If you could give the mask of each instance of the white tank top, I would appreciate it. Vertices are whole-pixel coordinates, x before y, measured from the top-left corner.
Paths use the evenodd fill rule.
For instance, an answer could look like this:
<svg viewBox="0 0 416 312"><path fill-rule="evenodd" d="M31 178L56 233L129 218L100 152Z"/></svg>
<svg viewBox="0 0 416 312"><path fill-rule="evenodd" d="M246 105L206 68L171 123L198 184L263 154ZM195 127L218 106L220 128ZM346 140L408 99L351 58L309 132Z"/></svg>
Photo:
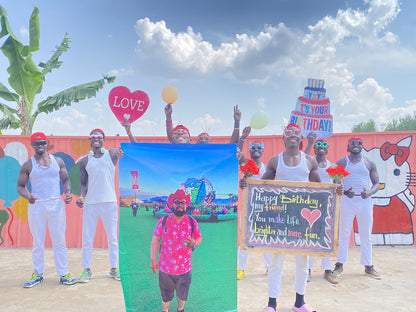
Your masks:
<svg viewBox="0 0 416 312"><path fill-rule="evenodd" d="M329 175L326 171L330 166L330 163L327 159L326 161L326 167L324 168L322 168L318 166L318 172L322 183L331 183L333 182Z"/></svg>
<svg viewBox="0 0 416 312"><path fill-rule="evenodd" d="M115 170L115 166L112 160L108 151L106 150L101 158L96 158L91 155L88 155L88 162L86 168L88 175L88 188L87 193L85 197L85 204L94 204L110 202L117 202L114 181Z"/></svg>
<svg viewBox="0 0 416 312"><path fill-rule="evenodd" d="M364 186L368 191L370 188L370 180L369 171L365 165L363 158L357 163L353 163L350 161L348 156L345 156L347 166L344 168L351 174L348 176L343 178L344 190L348 190L352 185L355 195L359 195L362 191Z"/></svg>
<svg viewBox="0 0 416 312"><path fill-rule="evenodd" d="M304 153L300 151L301 157L301 161L297 166L291 167L285 166L283 158L283 153L278 154L278 161L276 173L276 180L289 181L309 182L309 174L310 172L306 161L306 157Z"/></svg>
<svg viewBox="0 0 416 312"><path fill-rule="evenodd" d="M266 167L263 163L261 163L259 169L259 175L254 175L250 178L256 180L260 180L263 175L265 171Z"/></svg>
<svg viewBox="0 0 416 312"><path fill-rule="evenodd" d="M51 162L50 167L40 167L33 155L31 158L32 164L32 169L29 175L29 180L31 184L31 194L38 198L38 200L46 200L60 198L60 176L59 174L60 168L53 155L49 155Z"/></svg>

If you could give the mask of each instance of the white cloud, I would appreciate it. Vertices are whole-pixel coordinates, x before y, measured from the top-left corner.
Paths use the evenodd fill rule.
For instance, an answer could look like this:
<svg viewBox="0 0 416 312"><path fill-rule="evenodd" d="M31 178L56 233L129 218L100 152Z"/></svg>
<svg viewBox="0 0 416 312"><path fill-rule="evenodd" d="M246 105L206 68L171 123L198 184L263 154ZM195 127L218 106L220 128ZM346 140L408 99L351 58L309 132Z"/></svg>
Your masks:
<svg viewBox="0 0 416 312"><path fill-rule="evenodd" d="M392 95L388 89L379 85L376 80L372 78L368 78L355 89L351 90L353 91L348 97L348 102L336 112L340 119L333 122L337 132L350 132L353 126L361 122L366 122L371 119L379 123L384 117L389 110L389 105L393 103L394 100Z"/></svg>
<svg viewBox="0 0 416 312"><path fill-rule="evenodd" d="M28 37L29 37L29 29L23 26L21 26L19 31L21 36L25 38Z"/></svg>
<svg viewBox="0 0 416 312"><path fill-rule="evenodd" d="M358 10L350 9L338 11L335 17L325 16L314 25L309 26L308 31L303 37L298 35L282 23L276 26L265 25L263 31L255 35L237 34L234 41L221 43L217 49L209 42L203 40L201 33L195 33L190 26L185 32L173 33L167 26L164 21L153 22L146 18L137 21L135 28L140 39L137 44L136 51L144 61L144 65L155 67L161 72L162 68L168 73L198 76L202 77L214 73L232 74L236 78L244 81L259 82L264 82L273 77L285 74L292 75L297 78L304 79L305 73L315 73L325 77L343 76L352 64L347 56L351 49L350 42L356 48L360 45L360 54L364 54L364 59L375 58L372 62L382 61L385 57L385 50L390 59L400 59L400 55L415 56L415 52L410 50L397 48L398 37L390 32L383 32L390 22L395 19L400 10L397 0L374 0L365 2L368 6L368 10ZM410 60L415 58L405 58Z"/></svg>
<svg viewBox="0 0 416 312"><path fill-rule="evenodd" d="M40 114L36 120L34 127L33 132L37 131L41 131L47 133L58 135L62 135L65 133L69 135L85 135L85 133L77 133L77 129L81 129L90 128L90 119L88 115L74 108L64 108L57 112L49 114Z"/></svg>
<svg viewBox="0 0 416 312"><path fill-rule="evenodd" d="M381 125L385 125L393 120L399 120L399 119L410 115L416 117L416 100L412 100L410 101L406 101L406 106L404 107L398 107L390 108L386 110L385 114L381 114L377 117L376 122Z"/></svg>
<svg viewBox="0 0 416 312"><path fill-rule="evenodd" d="M133 69L129 67L129 68L112 69L108 74L108 75L113 76L119 77L122 76L133 76L135 72L134 71Z"/></svg>
<svg viewBox="0 0 416 312"><path fill-rule="evenodd" d="M190 129L191 135L197 135L202 132L207 132L211 135L216 135L214 134L225 133L223 132L218 130L222 130L223 124L222 120L220 118L211 116L210 114L206 114L202 117L199 117L193 120L192 124L192 128Z"/></svg>
<svg viewBox="0 0 416 312"><path fill-rule="evenodd" d="M264 98L259 98L256 103L258 108L260 109L264 109L266 107L265 100Z"/></svg>
<svg viewBox="0 0 416 312"><path fill-rule="evenodd" d="M181 72L186 75L203 76L216 72L223 73L231 72L241 80L262 80L269 77L272 72L269 68L283 61L288 57L297 38L284 24L280 24L276 27L268 26L256 36L252 36L245 34L237 34L234 42L221 44L216 50L211 43L204 41L201 34L194 32L192 28L188 27L186 32L175 34L167 28L165 22L161 21L153 23L147 18L137 20L135 28L140 38L136 51L144 61L143 65L152 65L152 70L163 69L168 72Z"/></svg>

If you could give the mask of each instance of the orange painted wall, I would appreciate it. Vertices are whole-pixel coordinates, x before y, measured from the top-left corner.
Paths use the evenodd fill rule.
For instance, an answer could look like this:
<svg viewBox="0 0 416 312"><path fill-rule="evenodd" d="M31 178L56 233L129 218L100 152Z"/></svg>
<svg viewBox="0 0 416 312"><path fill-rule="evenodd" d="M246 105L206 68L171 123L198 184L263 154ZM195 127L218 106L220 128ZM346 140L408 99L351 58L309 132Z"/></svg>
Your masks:
<svg viewBox="0 0 416 312"><path fill-rule="evenodd" d="M4 248L13 247L32 247L32 240L27 221L27 202L18 196L12 194L15 188L16 182L10 165L6 165L6 160L19 165L32 156L33 151L30 145L30 140L28 136L12 136L0 135L0 185L3 189L0 193L0 247ZM416 171L416 147L414 142L416 131L409 132L392 132L362 133L354 134L363 138L365 150L373 149L373 157L379 157L377 165L380 176L388 176L394 171L397 175L397 170L409 178L415 176L410 173ZM397 183L394 187L403 192L396 196L387 207L388 213L376 222L390 222L389 213L394 214L398 202L403 202L408 210L408 216L404 214L403 221L411 225L411 234L412 240L411 244L406 240L400 238L403 233L399 233L398 243L383 244L390 245L415 245L413 237L414 232L413 225L415 221L414 206L414 195L416 192L415 179L409 187L402 183ZM81 248L82 210L75 205L77 197L79 181L73 180L73 202L67 206L67 227L66 231L67 247L74 248ZM86 137L74 137L50 136L50 145L54 147L48 151L53 154L58 152L65 153L74 162L89 151L89 143ZM251 136L246 140L243 152L248 156L249 143L259 139L265 144L263 159L265 164L270 157L283 151L284 147L281 134L271 136ZM330 161L334 162L347 154L346 148L348 139L353 135L349 133L335 134L326 140L331 144L327 157ZM102 248L107 246L105 233L101 222L99 222L93 247ZM127 137L106 137L105 148L116 148L121 142L128 142ZM139 137L140 142L151 143L167 143L167 139L163 137ZM229 137L212 137L213 143L228 143ZM382 159L378 150L383 145L385 159ZM45 246L51 247L51 241L48 233ZM10 205L6 205L6 198L13 198ZM388 187L392 179L388 181L380 181ZM409 154L403 156L407 147ZM308 143L304 139L304 146ZM71 174L75 174L75 168ZM355 240L351 240L352 245ZM5 190L7 187L10 191Z"/></svg>

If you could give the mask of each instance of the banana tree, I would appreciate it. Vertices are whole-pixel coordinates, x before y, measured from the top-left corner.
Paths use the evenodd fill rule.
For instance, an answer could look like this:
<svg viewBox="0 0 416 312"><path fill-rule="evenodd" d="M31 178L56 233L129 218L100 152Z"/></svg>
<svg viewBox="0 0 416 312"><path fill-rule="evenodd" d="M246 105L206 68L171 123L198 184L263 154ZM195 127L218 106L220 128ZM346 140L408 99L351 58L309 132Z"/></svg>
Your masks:
<svg viewBox="0 0 416 312"><path fill-rule="evenodd" d="M9 75L8 82L13 91L10 91L4 84L0 82L0 99L14 103L7 105L0 102L0 111L4 115L0 121L0 135L2 129L21 129L23 135L30 135L35 121L37 117L40 113L50 113L58 110L64 106L68 106L79 101L96 96L99 89L102 89L106 82L110 83L115 80L115 76L105 76L99 80L79 85L69 88L38 102L35 110L35 96L41 92L46 74L50 73L53 69L58 69L62 63L59 58L63 53L69 49L70 38L65 34L64 38L50 59L45 63L42 62L36 65L32 58L32 52L39 51L39 38L40 34L38 14L39 10L35 7L30 17L29 24L29 45L23 45L17 38L12 31L7 18L7 14L4 8L0 4L0 23L1 27L0 38L6 37L0 49L8 59L9 63L7 70Z"/></svg>

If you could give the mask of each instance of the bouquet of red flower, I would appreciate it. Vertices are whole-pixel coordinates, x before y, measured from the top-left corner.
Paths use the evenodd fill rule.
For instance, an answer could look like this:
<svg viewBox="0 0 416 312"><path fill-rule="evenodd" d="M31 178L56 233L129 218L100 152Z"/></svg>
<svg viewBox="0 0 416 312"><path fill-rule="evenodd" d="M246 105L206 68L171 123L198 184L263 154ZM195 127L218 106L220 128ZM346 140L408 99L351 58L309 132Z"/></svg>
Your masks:
<svg viewBox="0 0 416 312"><path fill-rule="evenodd" d="M259 168L256 164L253 159L249 159L247 163L240 165L240 170L245 178L249 178L253 176L254 175L259 175Z"/></svg>
<svg viewBox="0 0 416 312"><path fill-rule="evenodd" d="M350 174L349 172L345 170L345 167L337 165L336 167L330 167L326 169L326 171L331 179L334 181L340 179L342 179Z"/></svg>

